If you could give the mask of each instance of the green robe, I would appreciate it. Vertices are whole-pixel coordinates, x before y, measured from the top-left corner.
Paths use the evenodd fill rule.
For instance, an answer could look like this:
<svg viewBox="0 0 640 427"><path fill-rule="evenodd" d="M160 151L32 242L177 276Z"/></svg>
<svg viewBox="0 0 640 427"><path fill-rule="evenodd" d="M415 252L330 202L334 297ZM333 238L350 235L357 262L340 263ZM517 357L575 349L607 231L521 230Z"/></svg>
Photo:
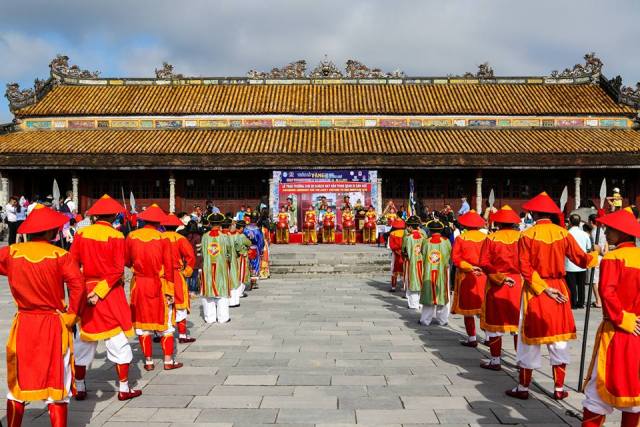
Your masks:
<svg viewBox="0 0 640 427"><path fill-rule="evenodd" d="M230 289L237 289L240 285L238 266L238 256L237 252L235 248L235 235L231 234L224 234L227 239L228 266L229 272L228 277Z"/></svg>
<svg viewBox="0 0 640 427"><path fill-rule="evenodd" d="M207 297L229 297L231 289L229 285L229 271L227 263L230 257L229 250L230 241L229 236L222 234L221 230L214 228L210 232L203 234L201 243L203 260L202 296Z"/></svg>
<svg viewBox="0 0 640 427"><path fill-rule="evenodd" d="M243 232L239 232L231 236L233 240L234 251L237 255L236 260L237 286L234 286L234 290L238 286L243 283L246 285L250 282L250 269L247 254L248 254L248 250L252 243ZM240 270L242 267L244 270L244 275ZM240 280L242 276L245 280Z"/></svg>
<svg viewBox="0 0 640 427"><path fill-rule="evenodd" d="M424 285L421 292L420 303L423 305L446 305L449 301L448 270L449 270L451 251L451 245L449 240L438 235L436 235L429 239L425 240L423 251L425 268L424 273ZM435 243L433 241L439 239L439 242Z"/></svg>
<svg viewBox="0 0 640 427"><path fill-rule="evenodd" d="M418 230L410 232L406 232L403 240L402 249L405 259L404 283L405 283L409 292L421 292L424 270L424 247L426 239L422 233Z"/></svg>

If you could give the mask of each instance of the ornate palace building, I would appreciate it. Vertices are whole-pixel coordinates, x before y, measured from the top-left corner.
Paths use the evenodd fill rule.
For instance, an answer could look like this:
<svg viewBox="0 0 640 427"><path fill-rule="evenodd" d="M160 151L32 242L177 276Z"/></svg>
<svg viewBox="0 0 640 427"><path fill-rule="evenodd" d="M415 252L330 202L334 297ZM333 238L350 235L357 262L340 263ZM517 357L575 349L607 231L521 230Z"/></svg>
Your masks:
<svg viewBox="0 0 640 427"><path fill-rule="evenodd" d="M480 66L478 72L446 77L409 77L400 72L386 73L349 60L344 71L326 60L310 71L303 60L269 72L250 71L246 77L189 77L177 74L169 63L156 70L156 78L107 78L68 64L68 58L60 55L50 63L50 78L36 81L33 89L21 90L17 84L8 84L6 94L16 120L0 129L0 168L3 200L11 194L50 194L53 177L63 191L72 189L82 211L105 192L118 196L133 193L139 206L155 201L167 209L182 211L211 198L225 211L268 198L275 209L287 191L303 191L292 187L278 187L323 176L351 174L345 181L367 181L366 186L337 188L336 193L361 190L378 209L388 200L407 201L410 177L415 181L415 198L433 209L468 195L472 206L480 206L493 188L497 202L518 205L544 188L557 199L565 186L570 187L568 209L597 196L601 179L606 176L610 188L617 185L629 203L640 201L640 134L638 124L640 89L622 87L622 79L606 80L601 73L602 62L590 53L582 65L537 77L496 77L487 63Z"/></svg>

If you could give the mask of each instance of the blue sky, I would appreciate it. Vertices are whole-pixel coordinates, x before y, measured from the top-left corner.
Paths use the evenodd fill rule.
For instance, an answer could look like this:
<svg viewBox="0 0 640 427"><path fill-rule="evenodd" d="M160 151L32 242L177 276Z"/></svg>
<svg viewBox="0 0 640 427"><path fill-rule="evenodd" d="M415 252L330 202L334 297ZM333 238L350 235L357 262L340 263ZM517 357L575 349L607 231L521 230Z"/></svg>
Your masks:
<svg viewBox="0 0 640 427"><path fill-rule="evenodd" d="M340 65L348 58L358 59L368 65L390 71L400 68L410 75L447 75L475 71L478 64L489 61L498 75L544 75L580 62L586 52L595 51L605 64L604 73L609 77L621 74L625 84L633 86L640 78L640 2L636 0L603 1L585 0L540 0L533 2L506 0L366 0L331 0L315 1L293 0L229 0L176 2L167 0L106 1L66 0L3 0L0 29L0 85L15 81L31 87L34 78L48 77L48 63L58 52L70 56L71 62L92 70L99 70L103 76L151 76L164 60L174 64L177 72L187 75L244 75L250 69L265 70L304 58L312 67L326 55ZM0 123L11 121L12 117L4 99L0 104Z"/></svg>

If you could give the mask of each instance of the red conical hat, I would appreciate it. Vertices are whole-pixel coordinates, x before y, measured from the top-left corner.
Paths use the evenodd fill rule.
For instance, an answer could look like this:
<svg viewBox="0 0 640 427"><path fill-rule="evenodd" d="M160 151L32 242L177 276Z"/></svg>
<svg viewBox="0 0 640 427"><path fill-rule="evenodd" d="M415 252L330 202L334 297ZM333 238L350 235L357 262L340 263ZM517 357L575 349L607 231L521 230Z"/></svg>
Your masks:
<svg viewBox="0 0 640 427"><path fill-rule="evenodd" d="M640 224L635 217L631 208L627 207L599 218L597 218L597 222L608 227L613 228L631 236L640 237Z"/></svg>
<svg viewBox="0 0 640 427"><path fill-rule="evenodd" d="M158 223L162 223L166 218L166 214L158 205L154 203L145 210L138 215L138 219L148 222Z"/></svg>
<svg viewBox="0 0 640 427"><path fill-rule="evenodd" d="M171 213L167 215L166 215L165 219L161 223L162 226L168 226L177 227L184 226L183 222L175 215L175 214Z"/></svg>
<svg viewBox="0 0 640 427"><path fill-rule="evenodd" d="M125 212L125 208L119 203L111 197L109 195L105 194L92 205L87 211L87 215L113 215Z"/></svg>
<svg viewBox="0 0 640 427"><path fill-rule="evenodd" d="M534 212L548 213L560 215L562 213L559 208L553 200L546 192L543 192L533 198L522 205L523 209Z"/></svg>
<svg viewBox="0 0 640 427"><path fill-rule="evenodd" d="M490 215L490 221L495 223L510 224L516 224L520 223L520 219L513 209L508 205L504 205L501 209L494 213Z"/></svg>
<svg viewBox="0 0 640 427"><path fill-rule="evenodd" d="M474 210L470 210L470 211L462 215L458 219L458 223L463 226L469 228L481 228L485 226L485 222L483 218Z"/></svg>
<svg viewBox="0 0 640 427"><path fill-rule="evenodd" d="M20 234L31 234L38 233L53 229L58 229L68 222L70 218L63 214L46 207L41 204L37 204L33 209L26 219L19 227L17 231Z"/></svg>

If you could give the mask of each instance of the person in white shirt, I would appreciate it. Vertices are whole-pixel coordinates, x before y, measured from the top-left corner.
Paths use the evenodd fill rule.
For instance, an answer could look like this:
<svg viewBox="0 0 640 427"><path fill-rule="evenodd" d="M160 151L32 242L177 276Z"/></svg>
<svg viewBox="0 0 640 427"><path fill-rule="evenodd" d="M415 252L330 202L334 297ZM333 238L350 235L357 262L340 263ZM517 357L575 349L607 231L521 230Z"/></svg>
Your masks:
<svg viewBox="0 0 640 427"><path fill-rule="evenodd" d="M565 258L566 281L570 291L571 305L573 309L584 308L585 298L586 269L580 268ZM591 251L592 245L590 235L583 230L581 226L581 220L580 216L576 214L572 214L569 218L570 227L569 232L574 238L582 250L586 252Z"/></svg>
<svg viewBox="0 0 640 427"><path fill-rule="evenodd" d="M9 203L6 205L5 210L6 218L8 226L8 244L11 245L16 243L18 223L17 215L19 208L18 201L17 197L13 196L9 198Z"/></svg>

